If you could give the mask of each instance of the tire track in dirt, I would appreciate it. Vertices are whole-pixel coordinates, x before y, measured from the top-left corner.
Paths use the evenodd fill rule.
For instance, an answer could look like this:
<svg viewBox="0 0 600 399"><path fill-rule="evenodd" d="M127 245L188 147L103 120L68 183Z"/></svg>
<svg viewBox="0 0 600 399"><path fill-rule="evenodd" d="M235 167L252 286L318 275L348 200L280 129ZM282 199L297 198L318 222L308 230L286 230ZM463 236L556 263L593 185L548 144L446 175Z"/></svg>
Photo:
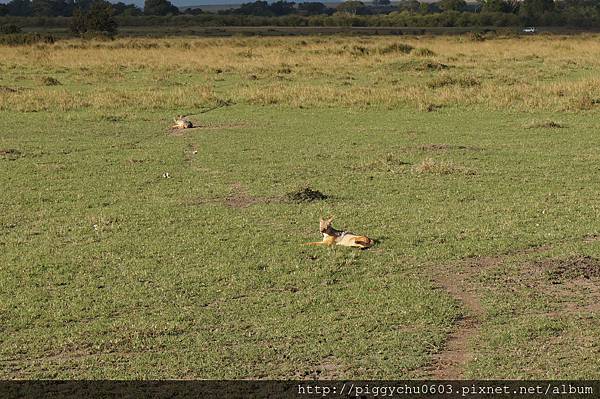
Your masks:
<svg viewBox="0 0 600 399"><path fill-rule="evenodd" d="M455 322L454 331L448 337L440 351L433 355L432 363L424 369L425 377L439 380L455 380L463 378L464 367L472 360L472 355L468 349L470 340L477 335L480 324L485 312L476 293L468 289L468 275L463 272L452 271L445 267L436 271L433 281L438 288L447 292L465 309L465 313L460 316Z"/></svg>
<svg viewBox="0 0 600 399"><path fill-rule="evenodd" d="M485 315L485 311L475 287L469 281L483 270L493 268L502 264L504 259L510 256L539 252L544 252L550 250L552 246L544 245L504 253L499 255L465 259L456 263L439 266L433 269L430 277L435 286L449 294L465 311L455 322L454 331L450 333L443 346L438 352L434 354L431 363L423 369L423 377L438 380L455 380L464 379L464 371L469 362L473 360L473 353L469 350L470 341L477 335Z"/></svg>
<svg viewBox="0 0 600 399"><path fill-rule="evenodd" d="M465 378L463 371L464 367L472 360L473 355L466 350L468 343L478 332L479 321L470 316L468 316L459 320L456 324L456 330L448 336L443 351L433 356L433 365L426 368L426 377L435 380L460 380Z"/></svg>

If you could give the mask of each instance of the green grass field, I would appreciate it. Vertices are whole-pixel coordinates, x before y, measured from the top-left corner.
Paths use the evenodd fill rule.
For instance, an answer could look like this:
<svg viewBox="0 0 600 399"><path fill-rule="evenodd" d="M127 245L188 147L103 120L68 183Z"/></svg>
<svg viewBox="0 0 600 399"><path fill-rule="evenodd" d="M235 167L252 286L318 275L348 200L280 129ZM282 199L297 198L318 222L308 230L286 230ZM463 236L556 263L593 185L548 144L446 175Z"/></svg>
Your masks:
<svg viewBox="0 0 600 399"><path fill-rule="evenodd" d="M189 47L179 39L97 42L64 41L51 46L0 49L0 378L204 379L251 378L600 378L600 239L599 215L600 47L595 36L469 41L462 38L407 38L414 48L428 47L433 54L389 48L392 38L190 39ZM334 226L370 236L378 241L372 249L304 247L305 242L319 240L318 217L335 214ZM323 201L293 202L287 195L307 186L329 196ZM199 127L175 133L168 130L172 117L183 112Z"/></svg>

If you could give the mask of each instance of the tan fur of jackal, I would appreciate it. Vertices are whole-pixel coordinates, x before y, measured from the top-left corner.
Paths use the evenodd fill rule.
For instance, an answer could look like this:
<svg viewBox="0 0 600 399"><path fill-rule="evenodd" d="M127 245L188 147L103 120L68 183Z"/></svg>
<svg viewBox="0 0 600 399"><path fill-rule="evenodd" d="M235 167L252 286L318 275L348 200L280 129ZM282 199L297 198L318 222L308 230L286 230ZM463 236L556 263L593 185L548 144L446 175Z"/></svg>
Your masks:
<svg viewBox="0 0 600 399"><path fill-rule="evenodd" d="M193 126L192 122L188 120L185 116L181 115L176 118L173 119L174 123L175 124L170 127L173 129L181 129L192 128Z"/></svg>
<svg viewBox="0 0 600 399"><path fill-rule="evenodd" d="M373 240L365 236L356 235L350 232L337 230L332 227L333 216L327 219L320 218L320 231L323 235L323 241L306 243L305 245L321 245L332 246L336 245L354 247L365 249L370 247L374 244Z"/></svg>

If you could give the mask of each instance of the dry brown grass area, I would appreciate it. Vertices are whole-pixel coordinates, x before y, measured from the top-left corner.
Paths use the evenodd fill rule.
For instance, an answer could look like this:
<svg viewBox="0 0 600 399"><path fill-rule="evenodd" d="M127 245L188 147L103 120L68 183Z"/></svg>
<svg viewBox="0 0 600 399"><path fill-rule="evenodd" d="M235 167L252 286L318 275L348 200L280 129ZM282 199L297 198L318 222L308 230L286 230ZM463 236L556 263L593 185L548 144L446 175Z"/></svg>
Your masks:
<svg viewBox="0 0 600 399"><path fill-rule="evenodd" d="M361 107L382 106L386 107L407 106L426 111L433 111L446 106L479 106L495 109L578 111L596 109L600 104L600 44L596 34L575 36L499 37L476 42L466 37L380 37L208 38L120 39L108 42L67 40L52 44L18 47L0 47L0 69L4 77L0 84L7 89L0 91L0 109L17 111L70 110L82 108L105 109L132 107L151 109L162 107L194 109L224 99L236 102L263 105L277 104L301 107L344 106ZM47 81L60 82L60 85L47 85Z"/></svg>

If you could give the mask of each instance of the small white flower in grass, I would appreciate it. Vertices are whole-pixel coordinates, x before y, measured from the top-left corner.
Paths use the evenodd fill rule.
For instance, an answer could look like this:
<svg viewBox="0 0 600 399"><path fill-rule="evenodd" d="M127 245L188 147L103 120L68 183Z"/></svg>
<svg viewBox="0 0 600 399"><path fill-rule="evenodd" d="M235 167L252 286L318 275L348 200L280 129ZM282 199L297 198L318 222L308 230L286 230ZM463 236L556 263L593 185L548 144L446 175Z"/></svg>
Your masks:
<svg viewBox="0 0 600 399"><path fill-rule="evenodd" d="M169 173L167 172L166 172L162 174L162 177L165 178L169 178L171 177Z"/></svg>
<svg viewBox="0 0 600 399"><path fill-rule="evenodd" d="M97 224L93 224L93 228L96 232L98 229L98 225Z"/></svg>
<svg viewBox="0 0 600 399"><path fill-rule="evenodd" d="M198 153L197 149L196 151L195 149L192 153L193 155L194 153L194 155Z"/></svg>

